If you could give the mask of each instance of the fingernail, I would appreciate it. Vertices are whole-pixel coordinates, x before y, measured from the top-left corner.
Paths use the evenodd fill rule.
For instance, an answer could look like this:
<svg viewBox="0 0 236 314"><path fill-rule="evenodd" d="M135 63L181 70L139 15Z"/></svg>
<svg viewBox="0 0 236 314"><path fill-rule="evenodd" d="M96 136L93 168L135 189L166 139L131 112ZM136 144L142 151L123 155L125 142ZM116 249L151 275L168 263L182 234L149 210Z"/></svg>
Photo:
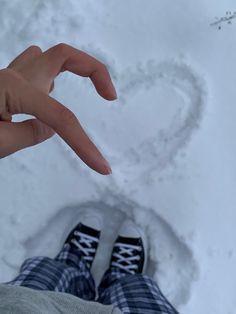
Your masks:
<svg viewBox="0 0 236 314"><path fill-rule="evenodd" d="M117 99L118 98L116 90L112 82L111 81L111 85L112 93L114 97L114 99Z"/></svg>
<svg viewBox="0 0 236 314"><path fill-rule="evenodd" d="M111 167L107 161L106 161L104 165L105 167L106 172L108 175L112 173L112 171Z"/></svg>

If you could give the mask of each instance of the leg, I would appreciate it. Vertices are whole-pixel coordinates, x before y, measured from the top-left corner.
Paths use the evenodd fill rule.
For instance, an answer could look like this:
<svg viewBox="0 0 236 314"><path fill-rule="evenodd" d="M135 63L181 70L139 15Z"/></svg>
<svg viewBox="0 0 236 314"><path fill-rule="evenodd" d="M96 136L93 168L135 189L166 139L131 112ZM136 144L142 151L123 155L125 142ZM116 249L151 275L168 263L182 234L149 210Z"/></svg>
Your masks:
<svg viewBox="0 0 236 314"><path fill-rule="evenodd" d="M157 284L152 279L147 276L144 276L142 273L145 268L147 252L147 241L145 241L145 236L140 228L131 221L128 220L124 222L120 229L119 234L114 244L109 268L106 272L99 287L99 295L98 302L105 304L112 304L118 307L122 312L126 314L130 313L135 314L178 314L178 313L162 294Z"/></svg>
<svg viewBox="0 0 236 314"><path fill-rule="evenodd" d="M96 214L93 210L87 210L85 214L81 217L80 223L76 225L74 229L70 232L60 253L53 259L46 257L36 257L28 259L25 262L22 266L19 276L7 284L23 286L38 290L47 290L70 293L85 300L94 300L96 294L95 291L95 283L90 271L97 249L99 241L102 222L101 217Z"/></svg>
<svg viewBox="0 0 236 314"><path fill-rule="evenodd" d="M148 277L141 274L126 274L116 269L106 271L101 283L99 287L99 297L98 302L105 304L112 304L120 309L124 314L129 313L136 314L140 313L151 314L178 314L178 313L162 294L158 286L155 281Z"/></svg>
<svg viewBox="0 0 236 314"><path fill-rule="evenodd" d="M64 246L60 253L53 259L46 257L35 257L27 259L22 266L19 275L12 281L7 284L23 286L38 290L47 290L70 293L86 300L93 300L95 297L95 287L94 280L90 272L89 268L84 260L82 255L79 251L72 247L67 242Z"/></svg>

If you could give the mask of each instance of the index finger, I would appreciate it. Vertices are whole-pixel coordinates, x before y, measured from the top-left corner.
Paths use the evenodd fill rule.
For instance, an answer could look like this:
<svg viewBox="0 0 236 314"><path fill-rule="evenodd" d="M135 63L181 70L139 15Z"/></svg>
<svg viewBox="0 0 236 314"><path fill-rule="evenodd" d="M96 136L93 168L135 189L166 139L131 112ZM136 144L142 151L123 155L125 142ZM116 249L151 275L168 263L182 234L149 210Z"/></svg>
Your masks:
<svg viewBox="0 0 236 314"><path fill-rule="evenodd" d="M0 83L2 83L4 93L3 96L7 101L6 105L11 114L15 114L24 113L32 115L36 117L50 127L64 139L64 140L74 151L89 167L102 174L108 174L112 172L109 164L94 144L89 138L79 122L76 116L65 106L33 86L15 71L7 69L1 71L2 77L0 75Z"/></svg>
<svg viewBox="0 0 236 314"><path fill-rule="evenodd" d="M40 57L40 66L39 71L42 71L44 75L52 80L61 72L65 71L69 71L77 75L90 78L100 96L108 100L113 100L117 98L117 94L109 73L105 65L93 57L84 52L66 44L58 44L44 52Z"/></svg>

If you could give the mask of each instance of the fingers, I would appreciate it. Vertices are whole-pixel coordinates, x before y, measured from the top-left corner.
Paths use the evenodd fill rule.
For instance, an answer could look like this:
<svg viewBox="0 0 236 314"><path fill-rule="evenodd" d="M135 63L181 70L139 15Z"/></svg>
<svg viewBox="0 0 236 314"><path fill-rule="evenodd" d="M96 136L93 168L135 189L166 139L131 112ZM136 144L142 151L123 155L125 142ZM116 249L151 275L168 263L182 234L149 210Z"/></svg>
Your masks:
<svg viewBox="0 0 236 314"><path fill-rule="evenodd" d="M8 68L13 69L16 71L20 71L25 65L36 58L42 54L42 50L37 46L30 46L14 59L8 66Z"/></svg>
<svg viewBox="0 0 236 314"><path fill-rule="evenodd" d="M78 120L72 112L64 106L52 98L47 95L53 87L53 83L54 79L59 73L67 70L81 76L90 78L99 94L104 98L108 100L113 100L117 98L116 92L107 68L100 62L91 56L79 50L64 44L59 44L42 53L37 47L31 47L25 51L12 62L8 67L14 71L8 70L2 71L3 76L5 76L3 82L8 81L8 85L5 91L5 95L7 102L7 110L9 114L26 113L33 115L51 128L62 137L75 152L89 167L102 174L107 174L111 173L111 169L108 163L84 131ZM9 122L10 116L1 118ZM17 72L21 74L17 76Z"/></svg>
<svg viewBox="0 0 236 314"><path fill-rule="evenodd" d="M108 100L113 100L117 98L117 95L109 73L105 65L93 57L84 52L65 44L60 44L51 48L42 54L40 58L41 60L40 67L41 71L44 71L46 77L45 78L49 76L52 80L61 72L65 71L69 71L77 75L85 77L89 77L93 83L98 93L104 98Z"/></svg>
<svg viewBox="0 0 236 314"><path fill-rule="evenodd" d="M12 120L12 115L7 112L3 112L5 113L1 113L0 116L0 120L2 121L6 121L11 122Z"/></svg>
<svg viewBox="0 0 236 314"><path fill-rule="evenodd" d="M30 46L18 56L9 64L8 69L11 69L19 73L27 80L33 85L39 89L44 92L49 93L53 90L54 86L54 82L50 80L46 80L49 82L45 82L45 78L41 77L40 70L41 72L41 66L39 62L39 56L42 55L42 51L39 47L35 46Z"/></svg>
<svg viewBox="0 0 236 314"><path fill-rule="evenodd" d="M75 115L71 111L54 99L34 87L20 76L13 71L7 69L7 73L5 70L5 82L8 82L6 89L8 104L12 114L20 113L24 113L32 115L36 117L41 121L50 127L64 139L65 141L87 165L96 171L102 174L108 174L112 172L108 163L87 135L83 129Z"/></svg>
<svg viewBox="0 0 236 314"><path fill-rule="evenodd" d="M38 144L44 141L53 136L54 132L53 130L40 121L36 119L32 119L22 122L14 123L4 122L0 122L0 159L24 148Z"/></svg>

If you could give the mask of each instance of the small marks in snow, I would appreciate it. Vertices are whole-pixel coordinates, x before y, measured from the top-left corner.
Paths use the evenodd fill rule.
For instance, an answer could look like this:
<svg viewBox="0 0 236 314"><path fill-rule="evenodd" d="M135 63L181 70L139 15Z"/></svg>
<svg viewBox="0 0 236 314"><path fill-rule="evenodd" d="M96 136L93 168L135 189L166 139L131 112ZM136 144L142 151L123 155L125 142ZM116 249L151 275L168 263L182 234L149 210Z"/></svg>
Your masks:
<svg viewBox="0 0 236 314"><path fill-rule="evenodd" d="M233 19L235 19L236 17L236 11L226 11L225 14L225 16L223 16L219 18L220 17L215 17L215 21L210 24L211 26L215 26L220 30L222 29L222 25L226 24L231 25L232 25Z"/></svg>

